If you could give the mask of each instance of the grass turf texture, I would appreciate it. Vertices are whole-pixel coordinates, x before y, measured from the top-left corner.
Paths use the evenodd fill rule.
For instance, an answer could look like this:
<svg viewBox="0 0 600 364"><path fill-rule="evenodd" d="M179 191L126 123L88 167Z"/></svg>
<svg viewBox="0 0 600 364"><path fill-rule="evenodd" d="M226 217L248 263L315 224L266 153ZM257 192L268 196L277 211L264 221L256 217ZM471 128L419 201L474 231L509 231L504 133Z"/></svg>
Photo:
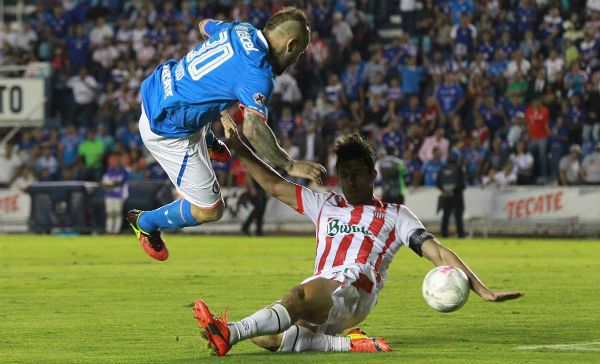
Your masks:
<svg viewBox="0 0 600 364"><path fill-rule="evenodd" d="M369 334L385 337L395 351L391 353L367 354L333 353L271 354L246 342L234 347L227 358L211 357L199 332L191 307L195 299L202 298L216 313L227 307L230 319L240 319L279 298L292 286L311 274L313 266L314 241L312 237L271 237L261 238L167 235L171 257L165 262L153 261L142 252L133 236L95 236L67 237L14 235L0 237L0 362L113 363L193 362L278 363L389 363L560 362L587 363L600 361L600 351L555 350L549 349L519 350L518 346L600 342L600 317L598 309L600 294L600 242L564 240L445 240L446 245L458 253L491 288L523 290L527 295L520 300L502 303L484 303L473 293L465 307L452 314L437 313L428 308L421 297L421 281L431 265L408 249L402 248L389 270L389 278L374 311L360 327Z"/></svg>

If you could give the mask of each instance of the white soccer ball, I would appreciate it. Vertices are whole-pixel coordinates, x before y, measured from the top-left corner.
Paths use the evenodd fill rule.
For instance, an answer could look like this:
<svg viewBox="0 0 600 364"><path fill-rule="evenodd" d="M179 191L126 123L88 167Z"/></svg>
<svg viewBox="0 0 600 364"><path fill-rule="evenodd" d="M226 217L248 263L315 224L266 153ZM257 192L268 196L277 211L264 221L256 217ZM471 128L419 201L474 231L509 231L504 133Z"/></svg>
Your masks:
<svg viewBox="0 0 600 364"><path fill-rule="evenodd" d="M428 272L423 282L422 289L423 296L427 304L435 310L442 312L451 312L459 309L465 304L469 296L470 288L468 277L462 270L451 266L439 266Z"/></svg>

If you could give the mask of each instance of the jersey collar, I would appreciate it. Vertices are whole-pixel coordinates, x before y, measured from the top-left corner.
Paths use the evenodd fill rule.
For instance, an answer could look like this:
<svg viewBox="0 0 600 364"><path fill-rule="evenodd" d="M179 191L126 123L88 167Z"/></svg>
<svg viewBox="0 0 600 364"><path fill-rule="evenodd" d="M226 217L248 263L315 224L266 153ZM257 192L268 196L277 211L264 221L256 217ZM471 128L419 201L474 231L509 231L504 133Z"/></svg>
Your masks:
<svg viewBox="0 0 600 364"><path fill-rule="evenodd" d="M268 52L269 48L269 45L264 35L261 30L257 30L257 32L256 32L258 37L263 44L267 50Z"/></svg>

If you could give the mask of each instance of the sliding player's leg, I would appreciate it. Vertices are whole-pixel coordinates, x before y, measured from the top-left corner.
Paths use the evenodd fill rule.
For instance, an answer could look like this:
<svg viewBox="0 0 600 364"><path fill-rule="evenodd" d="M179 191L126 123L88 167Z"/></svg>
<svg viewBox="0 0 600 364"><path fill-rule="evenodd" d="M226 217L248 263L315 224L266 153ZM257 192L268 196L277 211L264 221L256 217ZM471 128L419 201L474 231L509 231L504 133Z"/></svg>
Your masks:
<svg viewBox="0 0 600 364"><path fill-rule="evenodd" d="M376 301L379 282L376 273L369 267L365 265L353 265L323 273L323 275L337 283L337 287L330 295L332 305L328 313L327 321L311 321L324 323L316 324L306 320L299 320L282 334L257 337L253 339L254 343L268 350L284 352L322 351L341 351L370 352L387 351L391 350L385 340L376 337L370 338L358 329L350 331L347 336L335 336L363 321L370 312Z"/></svg>
<svg viewBox="0 0 600 364"><path fill-rule="evenodd" d="M375 273L369 266L357 265L330 272L326 277L312 277L290 290L282 300L240 321L229 323L212 315L202 300L198 301L194 309L200 326L206 330L205 337L217 355L224 355L235 343L253 337L256 344L267 349L289 352L308 351L349 351L374 352L391 350L382 338L370 338L359 332L353 332L347 337L334 336L363 321L375 304L377 297L377 278Z"/></svg>
<svg viewBox="0 0 600 364"><path fill-rule="evenodd" d="M181 138L167 138L154 134L150 129L146 115L143 111L139 125L140 133L146 147L168 175L171 181L177 188L182 198L154 210L149 211L131 210L128 215L128 220L146 252L155 259L164 260L168 258L168 251L160 233L160 229L175 229L197 225L207 222L219 220L222 216L224 209L223 201L220 194L220 188L208 156L205 137L208 125L201 132L189 137Z"/></svg>
<svg viewBox="0 0 600 364"><path fill-rule="evenodd" d="M318 278L294 287L280 300L269 307L264 308L237 322L228 322L222 318L218 318L212 315L205 303L201 300L197 301L194 310L199 324L205 331L204 335L217 355L225 355L233 345L240 341L259 336L270 335L281 333L289 329L292 324L300 319L304 319L313 322L325 322L333 303L330 295L340 286L339 282L327 279Z"/></svg>

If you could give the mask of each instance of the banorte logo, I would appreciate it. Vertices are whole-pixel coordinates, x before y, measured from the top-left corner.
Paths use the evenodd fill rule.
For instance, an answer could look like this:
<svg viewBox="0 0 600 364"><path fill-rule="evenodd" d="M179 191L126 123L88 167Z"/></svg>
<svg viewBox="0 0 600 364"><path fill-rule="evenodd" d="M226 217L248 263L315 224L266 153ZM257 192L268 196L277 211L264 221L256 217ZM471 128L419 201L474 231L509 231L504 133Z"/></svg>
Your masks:
<svg viewBox="0 0 600 364"><path fill-rule="evenodd" d="M350 225L346 223L340 223L340 220L334 219L328 222L327 236L332 237L339 233L346 234L351 233L355 233L359 232L365 235L373 235L373 233L369 231L366 227L357 225Z"/></svg>

